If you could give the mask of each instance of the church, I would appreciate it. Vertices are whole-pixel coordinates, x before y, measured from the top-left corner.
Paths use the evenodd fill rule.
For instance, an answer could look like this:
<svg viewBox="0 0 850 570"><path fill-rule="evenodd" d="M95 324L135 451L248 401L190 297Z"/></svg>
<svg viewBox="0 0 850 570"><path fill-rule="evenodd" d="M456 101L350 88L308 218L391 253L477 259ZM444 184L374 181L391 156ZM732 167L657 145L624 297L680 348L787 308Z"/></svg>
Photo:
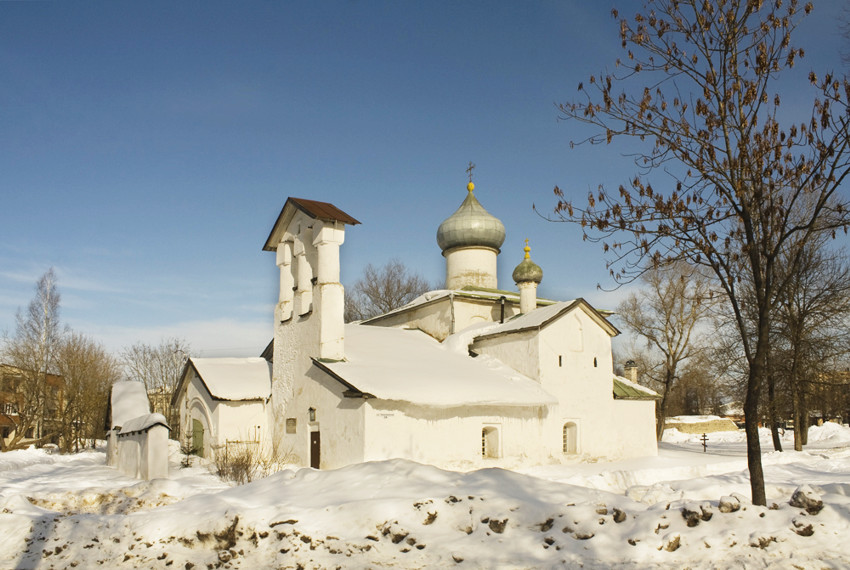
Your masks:
<svg viewBox="0 0 850 570"><path fill-rule="evenodd" d="M287 199L262 249L274 253L280 276L279 297L274 313L274 338L262 355L268 367L250 359L190 359L174 395L183 434L190 434L202 453L210 453L232 442L253 441L301 465L329 469L366 461L402 458L447 468L510 467L591 459L611 460L656 454L654 392L613 373L611 338L620 333L601 312L582 299L557 302L536 297L544 271L531 260L529 246L512 274L516 289L502 290L497 282L497 263L505 237L505 226L479 203L469 182L463 202L437 229L437 243L446 262L445 289L428 292L402 307L362 322L344 324L344 291L340 279L340 255L347 228L360 224L354 217L329 203L299 198Z"/></svg>

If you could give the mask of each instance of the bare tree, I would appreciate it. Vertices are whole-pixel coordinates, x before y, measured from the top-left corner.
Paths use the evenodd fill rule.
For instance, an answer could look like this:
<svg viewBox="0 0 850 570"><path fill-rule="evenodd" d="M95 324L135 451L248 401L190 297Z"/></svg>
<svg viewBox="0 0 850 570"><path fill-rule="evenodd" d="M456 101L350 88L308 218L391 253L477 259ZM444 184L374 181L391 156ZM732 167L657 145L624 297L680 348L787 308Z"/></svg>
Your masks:
<svg viewBox="0 0 850 570"><path fill-rule="evenodd" d="M704 350L704 345L697 339L697 328L706 318L713 302L708 279L699 273L698 269L681 261L652 269L642 275L645 287L638 292L632 294L619 305L617 312L627 328L645 340L647 347L660 356L660 384L661 399L656 408L658 441L662 437L668 410L669 397L680 372L680 365Z"/></svg>
<svg viewBox="0 0 850 570"><path fill-rule="evenodd" d="M61 379L53 374L56 354L64 332L60 325L59 313L60 299L54 269L50 268L36 283L36 294L25 312L18 311L16 317L16 331L14 336L5 338L3 355L5 363L15 371L4 376L3 396L11 406L4 406L2 412L7 421L14 426L14 435L5 447L11 449L19 446L22 440L32 438L39 442L47 441L58 435L55 420L62 396ZM0 445L4 445L1 437Z"/></svg>
<svg viewBox="0 0 850 570"><path fill-rule="evenodd" d="M345 318L346 322L366 319L383 314L406 304L431 288L428 282L418 274L411 272L399 259L393 259L381 267L377 268L370 264L365 267L361 278L357 280L351 288L346 290L345 305Z"/></svg>
<svg viewBox="0 0 850 570"><path fill-rule="evenodd" d="M104 423L111 384L120 377L120 368L116 360L106 352L102 345L80 333L69 333L61 342L57 355L57 368L64 380L63 409L60 418L61 446L64 451L78 451L87 441L94 445L94 440L104 438Z"/></svg>
<svg viewBox="0 0 850 570"><path fill-rule="evenodd" d="M847 331L847 320L850 315L850 269L845 256L826 250L824 242L812 242L779 302L774 348L776 371L784 377L789 394L794 423L794 450L801 451L805 441L805 432L808 422L808 397L819 385L834 388L843 384L834 364L847 356L850 335Z"/></svg>
<svg viewBox="0 0 850 570"><path fill-rule="evenodd" d="M707 267L714 273L732 309L747 364L747 389L744 407L752 500L760 506L766 503L758 428L759 397L765 381L772 320L789 281L785 269L797 267L805 244L819 234L846 231L850 218L850 204L836 193L850 170L847 103L850 86L845 78L809 73L813 93L813 112L801 122L780 127L780 94L775 90L777 75L803 57L803 50L791 45L791 35L802 16L799 1L764 3L758 0L657 0L650 3L650 12L619 20L620 37L625 53L614 74L603 73L579 85L580 101L559 106L564 117L597 127L599 134L586 141L601 144L622 136L635 140L639 175L613 192L603 187L588 196L586 208L577 207L556 187L559 219L581 223L587 238L603 242L616 280L629 280L642 271L648 258L657 263L675 258ZM751 284L756 318L752 327L744 315L739 288L742 279ZM654 174L671 178L668 190L656 190L647 177ZM802 12L810 13L812 4L806 4Z"/></svg>
<svg viewBox="0 0 850 570"><path fill-rule="evenodd" d="M172 426L176 426L178 422L177 410L172 410L171 399L177 384L184 365L189 355L190 348L185 340L176 338L163 339L157 346L139 342L121 351L121 359L125 369L125 374L129 378L143 383L151 401L153 410L164 415Z"/></svg>

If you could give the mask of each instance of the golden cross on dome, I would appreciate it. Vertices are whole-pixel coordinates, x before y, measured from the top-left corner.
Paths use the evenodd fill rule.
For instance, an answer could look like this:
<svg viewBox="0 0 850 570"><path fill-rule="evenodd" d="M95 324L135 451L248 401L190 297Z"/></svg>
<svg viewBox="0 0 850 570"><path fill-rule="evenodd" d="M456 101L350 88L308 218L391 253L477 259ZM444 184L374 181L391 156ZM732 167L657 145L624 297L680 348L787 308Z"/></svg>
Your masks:
<svg viewBox="0 0 850 570"><path fill-rule="evenodd" d="M467 169L466 169L469 179L470 184L472 181L472 172L475 168L475 164L470 161Z"/></svg>

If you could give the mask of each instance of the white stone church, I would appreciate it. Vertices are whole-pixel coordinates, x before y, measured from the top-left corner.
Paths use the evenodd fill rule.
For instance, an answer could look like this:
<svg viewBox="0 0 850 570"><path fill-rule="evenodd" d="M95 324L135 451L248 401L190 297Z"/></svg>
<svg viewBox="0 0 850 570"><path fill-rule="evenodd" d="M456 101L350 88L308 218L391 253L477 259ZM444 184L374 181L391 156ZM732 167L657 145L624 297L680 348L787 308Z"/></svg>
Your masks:
<svg viewBox="0 0 850 570"><path fill-rule="evenodd" d="M444 467L465 468L568 462L584 458L614 459L655 454L655 393L613 373L611 338L620 332L598 311L582 299L560 302L537 298L536 291L544 272L526 254L512 274L518 291L499 290L496 265L505 234L503 223L485 210L476 198L471 181L463 204L438 227L437 242L446 260L446 289L428 292L405 306L360 323L343 324L344 293L340 278L340 251L347 227L360 222L330 203L289 197L262 249L275 252L280 274L280 294L274 317L274 338L260 359L189 359L173 401L180 408L183 438L189 433L204 455L236 442L253 442L267 449L272 446L304 466L335 468L358 462L402 458Z"/></svg>

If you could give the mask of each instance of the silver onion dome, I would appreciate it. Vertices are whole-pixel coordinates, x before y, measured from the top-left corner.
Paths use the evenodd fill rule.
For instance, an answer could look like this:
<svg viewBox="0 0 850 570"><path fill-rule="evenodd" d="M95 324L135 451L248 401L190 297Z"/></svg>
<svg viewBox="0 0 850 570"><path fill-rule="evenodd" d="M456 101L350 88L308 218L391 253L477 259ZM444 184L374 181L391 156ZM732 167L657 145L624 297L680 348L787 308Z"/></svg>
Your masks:
<svg viewBox="0 0 850 570"><path fill-rule="evenodd" d="M505 229L503 223L497 218L491 215L478 201L473 193L474 185L470 182L467 187L468 195L458 209L448 218L441 223L437 232L437 242L443 252L453 248L462 247L486 247L494 249L498 252L505 239Z"/></svg>

